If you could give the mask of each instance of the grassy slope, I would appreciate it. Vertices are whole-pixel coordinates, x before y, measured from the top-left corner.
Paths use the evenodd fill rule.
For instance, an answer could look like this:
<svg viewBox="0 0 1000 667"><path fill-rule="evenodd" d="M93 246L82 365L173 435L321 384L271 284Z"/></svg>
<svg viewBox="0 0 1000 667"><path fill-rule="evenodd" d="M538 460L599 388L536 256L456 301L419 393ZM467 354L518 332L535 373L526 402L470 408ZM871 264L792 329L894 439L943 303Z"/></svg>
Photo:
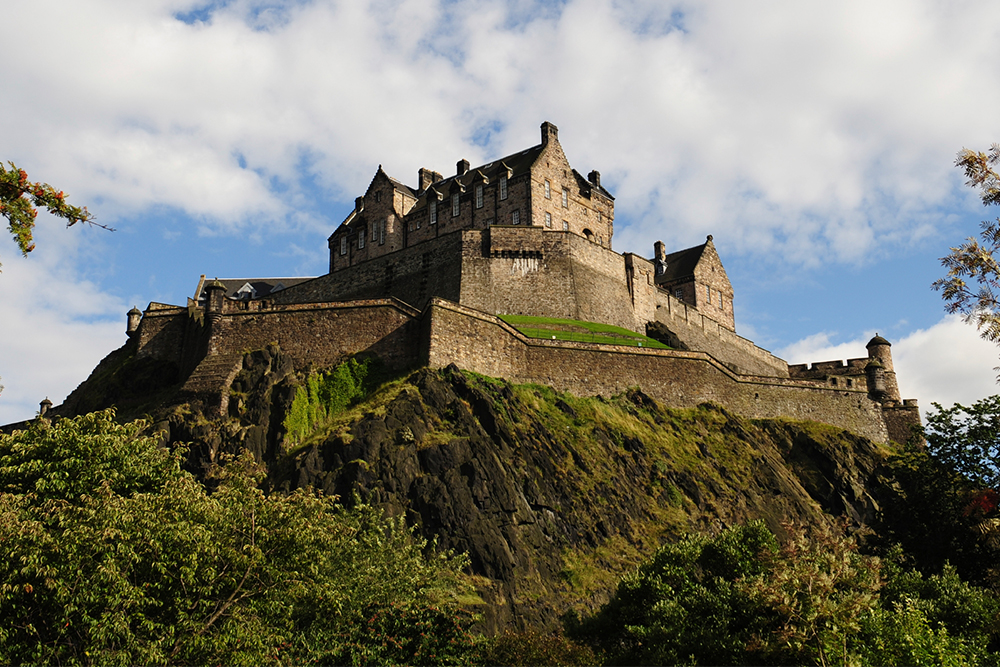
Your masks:
<svg viewBox="0 0 1000 667"><path fill-rule="evenodd" d="M584 342L624 345L662 349L671 349L666 345L648 337L623 328L610 325L576 320L516 315L500 315L499 318L528 337Z"/></svg>

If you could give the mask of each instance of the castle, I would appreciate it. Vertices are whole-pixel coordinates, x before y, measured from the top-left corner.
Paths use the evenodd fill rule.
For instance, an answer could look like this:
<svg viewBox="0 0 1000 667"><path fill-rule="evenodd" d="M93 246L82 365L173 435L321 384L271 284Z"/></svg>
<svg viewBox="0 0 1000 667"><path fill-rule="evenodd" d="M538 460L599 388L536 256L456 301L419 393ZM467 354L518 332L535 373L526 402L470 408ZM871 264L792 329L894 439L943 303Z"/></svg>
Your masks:
<svg viewBox="0 0 1000 667"><path fill-rule="evenodd" d="M313 279L202 280L186 307L151 303L144 312L130 311L127 330L137 358L150 357L175 364L186 391L226 413L229 384L241 367L243 352L276 343L302 368L331 366L350 354L372 354L394 368L455 366L517 382L533 382L584 395L615 394L635 385L667 405L687 408L709 400L745 416L811 419L845 428L878 441L905 441L921 418L915 401L901 401L888 340L875 336L864 358L794 367L735 333L733 290L710 235L704 244L668 254L662 241L655 244L652 258L613 251L614 197L605 189L596 170L584 177L569 165L554 125L545 121L538 145L475 168L460 159L452 176L420 168L415 188L404 184L378 168L367 190L329 238L329 273ZM668 343L670 349L532 338L500 319L501 315L532 315L614 325Z"/></svg>

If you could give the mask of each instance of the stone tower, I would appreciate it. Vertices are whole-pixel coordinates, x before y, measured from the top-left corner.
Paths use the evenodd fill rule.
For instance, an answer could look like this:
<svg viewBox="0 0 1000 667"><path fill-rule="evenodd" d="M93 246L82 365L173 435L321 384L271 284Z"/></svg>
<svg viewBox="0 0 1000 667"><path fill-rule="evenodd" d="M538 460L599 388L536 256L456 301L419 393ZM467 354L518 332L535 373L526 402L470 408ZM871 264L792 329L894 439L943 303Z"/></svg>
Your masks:
<svg viewBox="0 0 1000 667"><path fill-rule="evenodd" d="M878 361L881 366L884 377L884 401L901 402L901 398L893 366L891 351L891 345L888 340L876 334L866 345L871 360Z"/></svg>

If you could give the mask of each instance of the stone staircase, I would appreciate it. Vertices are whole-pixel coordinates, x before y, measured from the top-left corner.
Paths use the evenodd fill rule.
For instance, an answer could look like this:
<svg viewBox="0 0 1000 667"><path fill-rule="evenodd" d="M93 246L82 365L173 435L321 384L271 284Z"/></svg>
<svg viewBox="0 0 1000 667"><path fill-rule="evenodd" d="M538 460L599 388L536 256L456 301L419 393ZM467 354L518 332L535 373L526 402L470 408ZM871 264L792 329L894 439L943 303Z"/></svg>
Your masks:
<svg viewBox="0 0 1000 667"><path fill-rule="evenodd" d="M182 388L183 393L210 399L208 402L219 406L220 414L224 414L228 408L228 390L233 380L242 367L243 353L230 353L225 354L205 356L185 382Z"/></svg>

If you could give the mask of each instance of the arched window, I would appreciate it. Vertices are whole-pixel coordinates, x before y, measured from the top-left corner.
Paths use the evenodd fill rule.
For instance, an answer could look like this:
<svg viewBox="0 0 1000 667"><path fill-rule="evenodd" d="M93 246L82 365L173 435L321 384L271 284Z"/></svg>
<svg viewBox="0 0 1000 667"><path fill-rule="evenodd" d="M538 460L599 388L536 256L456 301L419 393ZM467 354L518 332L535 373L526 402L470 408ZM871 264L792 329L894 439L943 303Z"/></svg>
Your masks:
<svg viewBox="0 0 1000 667"><path fill-rule="evenodd" d="M590 241L594 241L594 236L593 232L589 229L584 228L586 229L583 230L583 235Z"/></svg>

